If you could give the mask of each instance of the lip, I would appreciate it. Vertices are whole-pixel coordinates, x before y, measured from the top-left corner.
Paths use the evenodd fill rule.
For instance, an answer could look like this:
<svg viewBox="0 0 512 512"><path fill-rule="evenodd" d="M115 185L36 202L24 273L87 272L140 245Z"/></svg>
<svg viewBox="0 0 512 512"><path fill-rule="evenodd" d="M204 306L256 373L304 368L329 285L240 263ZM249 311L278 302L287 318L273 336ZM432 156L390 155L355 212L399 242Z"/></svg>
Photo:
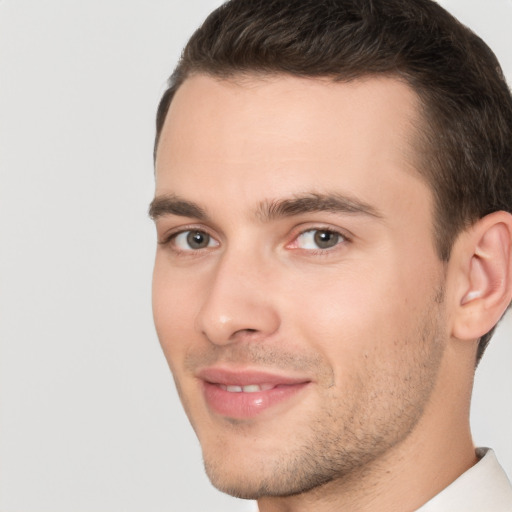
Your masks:
<svg viewBox="0 0 512 512"><path fill-rule="evenodd" d="M266 411L289 401L310 384L311 380L307 378L281 375L264 371L240 370L217 368L207 368L199 371L196 376L202 381L203 395L209 410L224 417L235 419L247 419L254 418ZM248 392L237 392L229 391L225 388L229 386L244 387L253 385L262 386L263 390Z"/></svg>

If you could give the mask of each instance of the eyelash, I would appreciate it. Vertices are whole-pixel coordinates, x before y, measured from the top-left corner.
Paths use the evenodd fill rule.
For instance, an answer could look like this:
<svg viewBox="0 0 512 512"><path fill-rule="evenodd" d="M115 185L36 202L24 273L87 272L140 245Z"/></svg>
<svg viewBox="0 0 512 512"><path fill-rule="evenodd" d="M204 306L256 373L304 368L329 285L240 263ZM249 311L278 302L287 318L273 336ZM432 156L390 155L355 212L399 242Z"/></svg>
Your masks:
<svg viewBox="0 0 512 512"><path fill-rule="evenodd" d="M297 250L305 252L311 255L325 255L336 250L340 246L351 242L353 240L347 234L339 230L324 226L316 226L303 229L293 234L292 241L285 245L291 250ZM299 247L292 248L291 245L297 242L300 237L305 235L311 232L323 232L335 235L340 238L333 247L312 249L303 249ZM190 226L185 226L176 231L174 231L166 235L163 240L159 241L159 245L166 246L172 246L172 242L179 236L190 232L194 232L206 234L211 239L216 241L219 246L220 242L204 227ZM185 254L190 256L194 255L198 255L211 248L210 247L182 250L174 246L171 250L179 255Z"/></svg>

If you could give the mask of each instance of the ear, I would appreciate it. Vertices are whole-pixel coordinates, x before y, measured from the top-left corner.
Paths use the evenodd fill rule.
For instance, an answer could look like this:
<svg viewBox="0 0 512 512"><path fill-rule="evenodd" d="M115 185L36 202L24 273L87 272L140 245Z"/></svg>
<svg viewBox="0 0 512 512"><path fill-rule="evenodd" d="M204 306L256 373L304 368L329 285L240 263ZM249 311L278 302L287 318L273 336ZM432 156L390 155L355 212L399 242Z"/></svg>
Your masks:
<svg viewBox="0 0 512 512"><path fill-rule="evenodd" d="M498 211L484 217L477 222L456 241L451 256L457 261L449 261L457 274L455 297L456 301L452 327L452 336L462 340L476 340L493 328L506 310L512 298L512 215L503 211Z"/></svg>

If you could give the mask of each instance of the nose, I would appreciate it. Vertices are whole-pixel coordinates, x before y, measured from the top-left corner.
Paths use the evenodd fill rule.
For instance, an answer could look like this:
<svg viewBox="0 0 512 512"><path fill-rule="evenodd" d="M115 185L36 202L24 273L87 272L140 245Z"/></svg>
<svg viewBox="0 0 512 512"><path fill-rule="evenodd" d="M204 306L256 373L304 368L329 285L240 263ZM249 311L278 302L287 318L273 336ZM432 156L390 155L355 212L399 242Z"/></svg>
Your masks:
<svg viewBox="0 0 512 512"><path fill-rule="evenodd" d="M272 299L272 280L268 267L263 261L253 257L244 257L241 253L223 254L210 274L206 292L197 317L197 327L208 339L212 343L218 345L227 345L243 339L263 339L273 334L279 329L280 319L277 308Z"/></svg>

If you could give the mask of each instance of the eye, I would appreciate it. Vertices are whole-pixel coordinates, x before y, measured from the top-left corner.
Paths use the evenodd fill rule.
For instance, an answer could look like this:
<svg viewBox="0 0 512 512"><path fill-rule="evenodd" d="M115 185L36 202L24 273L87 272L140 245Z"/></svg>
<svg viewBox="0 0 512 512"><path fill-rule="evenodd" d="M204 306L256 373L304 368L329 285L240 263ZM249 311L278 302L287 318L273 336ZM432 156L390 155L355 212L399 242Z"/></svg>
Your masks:
<svg viewBox="0 0 512 512"><path fill-rule="evenodd" d="M300 234L293 243L293 248L304 249L308 250L331 249L346 239L339 233L326 229L310 229Z"/></svg>
<svg viewBox="0 0 512 512"><path fill-rule="evenodd" d="M207 233L203 231L195 230L188 230L179 233L173 236L171 242L179 251L192 251L204 249L210 247L214 247L218 246L218 242Z"/></svg>

